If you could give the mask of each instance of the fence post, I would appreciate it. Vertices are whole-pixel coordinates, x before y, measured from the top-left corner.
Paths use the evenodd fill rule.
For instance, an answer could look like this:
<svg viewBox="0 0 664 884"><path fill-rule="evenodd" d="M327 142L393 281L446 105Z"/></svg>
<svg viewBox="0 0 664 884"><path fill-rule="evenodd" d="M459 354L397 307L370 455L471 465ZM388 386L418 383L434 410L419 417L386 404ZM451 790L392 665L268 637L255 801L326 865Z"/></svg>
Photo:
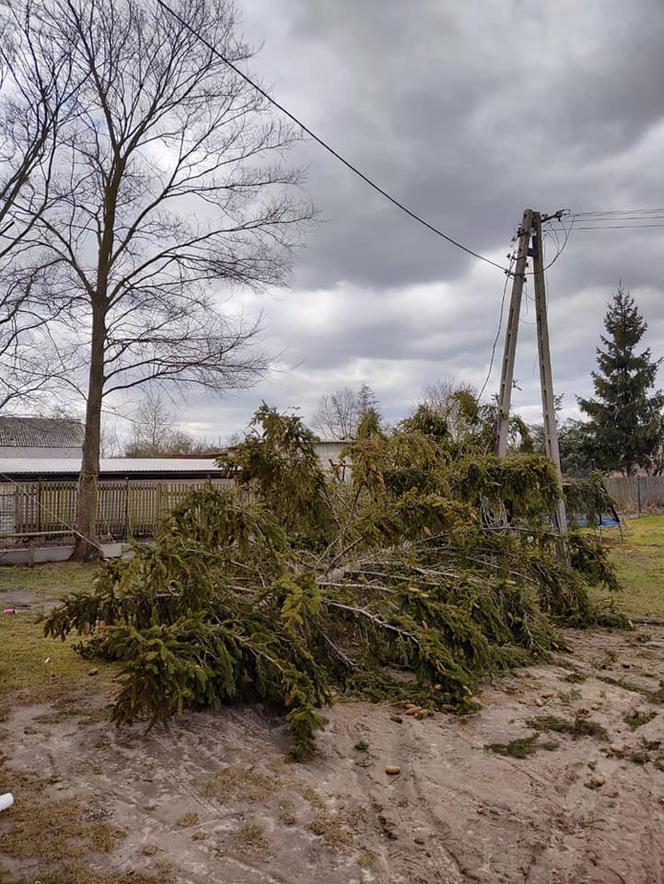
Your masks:
<svg viewBox="0 0 664 884"><path fill-rule="evenodd" d="M129 541L129 477L126 477L125 482L125 542L128 543Z"/></svg>
<svg viewBox="0 0 664 884"><path fill-rule="evenodd" d="M637 509L639 516L642 510L641 489L641 482L640 480L641 478L638 474L636 478L637 486Z"/></svg>

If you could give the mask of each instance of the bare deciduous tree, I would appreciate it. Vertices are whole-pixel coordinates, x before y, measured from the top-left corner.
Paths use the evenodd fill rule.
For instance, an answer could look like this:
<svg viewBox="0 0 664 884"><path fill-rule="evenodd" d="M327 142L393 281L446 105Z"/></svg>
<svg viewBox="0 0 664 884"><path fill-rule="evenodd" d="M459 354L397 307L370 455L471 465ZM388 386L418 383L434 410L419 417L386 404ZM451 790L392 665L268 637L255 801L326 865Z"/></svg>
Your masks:
<svg viewBox="0 0 664 884"><path fill-rule="evenodd" d="M106 397L147 382L202 386L216 392L248 384L265 369L265 358L250 347L258 326L221 313L214 284L258 286L283 282L300 224L311 216L310 206L292 197L299 173L280 165L281 154L299 135L270 115L268 102L244 82L191 31L152 0L46 0L41 5L41 24L50 30L54 46L70 57L76 83L75 111L60 131L57 155L57 197L37 219L34 239L44 243L56 263L58 282L72 293L72 346L87 354L90 370L83 386L86 399L86 427L78 498L76 559L95 558L94 532L102 405ZM226 0L179 0L173 5L184 21L236 63L246 61L252 54L236 35L234 7Z"/></svg>
<svg viewBox="0 0 664 884"><path fill-rule="evenodd" d="M31 240L35 227L52 198L51 184L59 124L68 116L72 89L70 54L53 45L49 35L40 25L31 1L20 5L8 4L0 9L0 407L33 401L53 387L66 369L56 349L51 346L53 326L63 310L62 300L51 298L47 279L53 258Z"/></svg>
<svg viewBox="0 0 664 884"><path fill-rule="evenodd" d="M132 427L132 442L126 452L128 456L149 456L161 453L168 445L170 438L174 432L174 416L172 410L158 393L148 391L144 399L134 413Z"/></svg>
<svg viewBox="0 0 664 884"><path fill-rule="evenodd" d="M189 456L215 455L223 448L220 442L216 443L204 440L197 440L190 434L178 428L174 411L158 392L149 390L132 416L132 440L125 448L124 454L128 457Z"/></svg>
<svg viewBox="0 0 664 884"><path fill-rule="evenodd" d="M348 387L341 388L331 393L321 397L317 410L313 417L313 425L321 434L324 439L349 440L354 438L359 424L365 413L371 408L378 413L378 405L377 398L373 390L366 384L362 384L360 388L356 391Z"/></svg>
<svg viewBox="0 0 664 884"><path fill-rule="evenodd" d="M468 405L477 399L477 392L471 385L457 382L451 379L445 379L431 384L425 387L420 397L420 404L428 406L432 410L446 419L449 434L455 441L459 441L466 437L473 423L472 406L469 413Z"/></svg>

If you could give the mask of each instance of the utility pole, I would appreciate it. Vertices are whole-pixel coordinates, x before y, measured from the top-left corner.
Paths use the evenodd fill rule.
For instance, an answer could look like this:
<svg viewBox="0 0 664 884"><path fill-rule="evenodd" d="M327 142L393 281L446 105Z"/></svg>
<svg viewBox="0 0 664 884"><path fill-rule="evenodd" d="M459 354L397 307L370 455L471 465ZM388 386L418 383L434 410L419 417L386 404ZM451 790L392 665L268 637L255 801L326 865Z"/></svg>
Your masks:
<svg viewBox="0 0 664 884"><path fill-rule="evenodd" d="M507 448L510 409L514 375L514 369L522 294L525 278L525 273L532 230L533 216L532 210L526 208L518 234L517 253L505 339L505 345L499 393L499 405L497 435L497 454L501 457L506 456Z"/></svg>
<svg viewBox="0 0 664 884"><path fill-rule="evenodd" d="M539 213L533 213L533 260L538 348L545 448L546 455L554 463L562 490L562 477L553 387L544 268L542 227L542 219ZM566 532L566 516L564 499L560 497L556 503L555 516L557 531L563 536Z"/></svg>
<svg viewBox="0 0 664 884"><path fill-rule="evenodd" d="M543 216L538 212L526 209L517 236L518 242L509 313L507 324L499 396L497 427L497 454L502 457L506 455L517 340L523 290L528 256L533 256L539 366L544 426L545 453L553 461L560 483L562 478L554 400L547 311L542 238L542 222L560 216L560 212ZM559 498L555 511L556 528L561 535L566 534L566 517L564 500Z"/></svg>

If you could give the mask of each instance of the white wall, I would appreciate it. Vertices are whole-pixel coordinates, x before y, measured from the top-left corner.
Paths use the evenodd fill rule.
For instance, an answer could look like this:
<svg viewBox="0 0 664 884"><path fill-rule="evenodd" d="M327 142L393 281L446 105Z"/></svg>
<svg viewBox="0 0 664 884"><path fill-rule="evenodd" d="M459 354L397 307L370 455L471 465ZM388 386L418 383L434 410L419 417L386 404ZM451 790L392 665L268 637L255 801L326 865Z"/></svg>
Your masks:
<svg viewBox="0 0 664 884"><path fill-rule="evenodd" d="M64 448L48 447L29 447L7 446L0 446L0 458L63 458L80 459L82 453L80 448L68 447Z"/></svg>
<svg viewBox="0 0 664 884"><path fill-rule="evenodd" d="M337 464L340 460L340 454L346 443L339 441L325 441L316 443L315 448L320 462L323 469L330 469L330 460Z"/></svg>

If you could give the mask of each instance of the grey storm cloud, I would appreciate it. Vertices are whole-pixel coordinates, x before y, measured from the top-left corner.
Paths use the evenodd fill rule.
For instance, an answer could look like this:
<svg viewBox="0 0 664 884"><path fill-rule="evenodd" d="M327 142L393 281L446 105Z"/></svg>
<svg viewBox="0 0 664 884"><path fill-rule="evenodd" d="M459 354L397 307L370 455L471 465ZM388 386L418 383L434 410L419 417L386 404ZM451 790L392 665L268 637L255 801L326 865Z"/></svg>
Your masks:
<svg viewBox="0 0 664 884"><path fill-rule="evenodd" d="M660 0L564 0L540 4L527 0L336 0L245 0L239 4L246 39L261 49L248 68L295 114L397 198L450 235L503 264L523 209L590 211L663 206L664 100L664 5ZM452 376L480 384L486 375L505 282L499 270L482 265L407 218L310 140L295 147L289 160L307 167L307 188L320 214L296 257L291 288L261 301L242 294L241 303L249 314L264 308L264 347L280 355L277 371L257 388L214 403L202 397L191 401L188 424L195 432L224 435L243 426L261 397L282 407L299 406L308 418L320 395L342 385L373 384L390 418L406 413L424 384ZM650 324L648 343L659 356L664 338L664 229L586 231L573 228L566 249L548 273L554 375L570 414L575 412L575 394L587 393L606 302L620 280L632 291ZM537 419L539 400L532 304L522 326L515 403L527 418ZM502 340L487 394L496 390ZM547 239L549 259L555 252L555 240Z"/></svg>

